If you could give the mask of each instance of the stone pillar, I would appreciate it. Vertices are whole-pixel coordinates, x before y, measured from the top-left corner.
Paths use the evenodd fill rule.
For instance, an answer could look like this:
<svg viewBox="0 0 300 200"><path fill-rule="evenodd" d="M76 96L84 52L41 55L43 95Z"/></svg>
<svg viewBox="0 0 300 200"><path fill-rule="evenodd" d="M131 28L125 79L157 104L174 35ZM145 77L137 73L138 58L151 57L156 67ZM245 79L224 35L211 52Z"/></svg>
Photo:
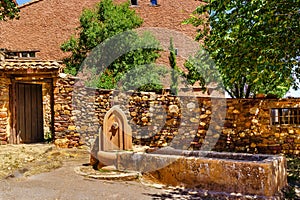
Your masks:
<svg viewBox="0 0 300 200"><path fill-rule="evenodd" d="M54 90L54 120L55 140L55 144L58 146L67 148L68 147L80 146L80 135L76 132L76 128L72 114L73 109L72 108L72 98L75 81L75 77L65 76L67 77L61 77L57 79Z"/></svg>
<svg viewBox="0 0 300 200"><path fill-rule="evenodd" d="M10 79L3 77L0 76L0 144L6 144L10 141L8 141L10 128L9 127L9 89Z"/></svg>

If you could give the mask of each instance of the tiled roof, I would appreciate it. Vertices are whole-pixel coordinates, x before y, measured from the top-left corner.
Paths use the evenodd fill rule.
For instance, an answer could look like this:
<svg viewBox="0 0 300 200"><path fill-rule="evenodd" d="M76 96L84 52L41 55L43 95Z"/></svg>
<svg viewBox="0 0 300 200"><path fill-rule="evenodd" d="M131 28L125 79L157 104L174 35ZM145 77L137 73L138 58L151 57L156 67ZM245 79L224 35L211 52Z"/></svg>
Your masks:
<svg viewBox="0 0 300 200"><path fill-rule="evenodd" d="M31 60L5 60L1 62L0 63L0 70L24 70L31 69L38 70L42 70L46 69L47 70L54 69L58 69L62 66L56 61L49 61Z"/></svg>
<svg viewBox="0 0 300 200"><path fill-rule="evenodd" d="M20 19L0 22L1 31L0 32L0 48L25 50L34 49L38 49L37 58L45 60L61 60L70 54L62 52L60 47L63 42L67 41L70 37L78 32L78 27L80 26L79 19L81 13L84 8L91 8L101 1L99 0L30 0L32 1L19 6L20 10ZM190 16L190 14L203 2L198 0L158 0L159 7L149 6L150 0L138 0L138 6L130 8L143 18L144 22L142 27L150 27L163 28L178 31L192 38L196 37L196 28L190 25L183 25L182 21ZM129 0L113 0L114 3L126 2ZM175 40L173 45L177 46Z"/></svg>

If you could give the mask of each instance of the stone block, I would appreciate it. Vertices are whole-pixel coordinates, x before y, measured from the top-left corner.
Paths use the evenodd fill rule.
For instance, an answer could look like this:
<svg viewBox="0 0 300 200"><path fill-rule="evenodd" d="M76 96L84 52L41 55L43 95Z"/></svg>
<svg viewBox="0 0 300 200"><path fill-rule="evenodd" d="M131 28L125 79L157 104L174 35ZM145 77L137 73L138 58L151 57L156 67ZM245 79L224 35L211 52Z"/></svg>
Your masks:
<svg viewBox="0 0 300 200"><path fill-rule="evenodd" d="M66 139L66 138L62 139L56 139L54 143L55 145L61 148L68 148L69 146L70 140Z"/></svg>
<svg viewBox="0 0 300 200"><path fill-rule="evenodd" d="M179 186L187 188L200 188L203 190L226 193L228 195L231 193L239 193L244 196L249 195L262 197L265 199L272 199L281 192L279 191L287 185L286 166L286 157L269 155L260 155L229 153L224 153L197 151L182 151L168 148L158 150L150 154L141 153L123 152L117 154L116 164L116 168L120 170L130 170L139 171L151 176L161 183L175 187Z"/></svg>
<svg viewBox="0 0 300 200"><path fill-rule="evenodd" d="M0 112L0 118L6 118L7 116L7 112Z"/></svg>
<svg viewBox="0 0 300 200"><path fill-rule="evenodd" d="M70 125L69 127L68 125L68 130L74 131L75 129L76 131L76 126Z"/></svg>

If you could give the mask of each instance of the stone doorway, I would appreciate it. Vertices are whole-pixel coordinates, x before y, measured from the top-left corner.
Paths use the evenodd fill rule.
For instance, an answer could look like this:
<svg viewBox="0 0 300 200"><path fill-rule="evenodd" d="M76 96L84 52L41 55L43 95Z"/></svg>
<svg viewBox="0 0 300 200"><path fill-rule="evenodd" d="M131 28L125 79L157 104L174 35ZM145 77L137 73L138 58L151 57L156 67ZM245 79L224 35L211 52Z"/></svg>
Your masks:
<svg viewBox="0 0 300 200"><path fill-rule="evenodd" d="M54 139L54 88L61 68L60 64L55 61L27 60L19 59L7 59L1 57L0 68L0 144L13 144L39 142L44 140L48 136ZM22 134L26 129L31 131L30 132L36 131L33 135L29 136L26 132Z"/></svg>
<svg viewBox="0 0 300 200"><path fill-rule="evenodd" d="M31 78L16 77L11 80L12 84L10 90L10 106L11 114L10 121L11 130L10 139L10 143L16 144L23 143L36 143L43 142L47 140L51 140L54 136L54 116L53 105L54 107L53 98L53 78L38 79L32 80L32 76Z"/></svg>

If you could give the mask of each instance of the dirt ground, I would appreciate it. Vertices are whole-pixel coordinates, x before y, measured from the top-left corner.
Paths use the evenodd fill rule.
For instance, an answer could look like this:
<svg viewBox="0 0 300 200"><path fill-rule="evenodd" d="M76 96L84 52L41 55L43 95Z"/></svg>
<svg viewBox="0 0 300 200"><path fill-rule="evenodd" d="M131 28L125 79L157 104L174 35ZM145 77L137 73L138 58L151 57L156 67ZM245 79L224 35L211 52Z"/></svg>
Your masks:
<svg viewBox="0 0 300 200"><path fill-rule="evenodd" d="M62 166L63 162L70 161L83 161L88 162L89 155L86 147L82 147L82 149L61 149L56 147L52 144L22 144L20 145L0 145L0 179L11 177L19 177L21 176L26 177L45 172L48 172L54 169L56 169Z"/></svg>
<svg viewBox="0 0 300 200"><path fill-rule="evenodd" d="M51 200L66 199L129 199L153 199L154 196L160 196L162 190L146 186L137 181L107 181L88 178L75 173L74 168L85 165L89 162L89 153L87 148L77 149L61 149L49 144L36 144L32 145L10 145L0 146L0 200L5 199L20 199L24 200L47 199Z"/></svg>

